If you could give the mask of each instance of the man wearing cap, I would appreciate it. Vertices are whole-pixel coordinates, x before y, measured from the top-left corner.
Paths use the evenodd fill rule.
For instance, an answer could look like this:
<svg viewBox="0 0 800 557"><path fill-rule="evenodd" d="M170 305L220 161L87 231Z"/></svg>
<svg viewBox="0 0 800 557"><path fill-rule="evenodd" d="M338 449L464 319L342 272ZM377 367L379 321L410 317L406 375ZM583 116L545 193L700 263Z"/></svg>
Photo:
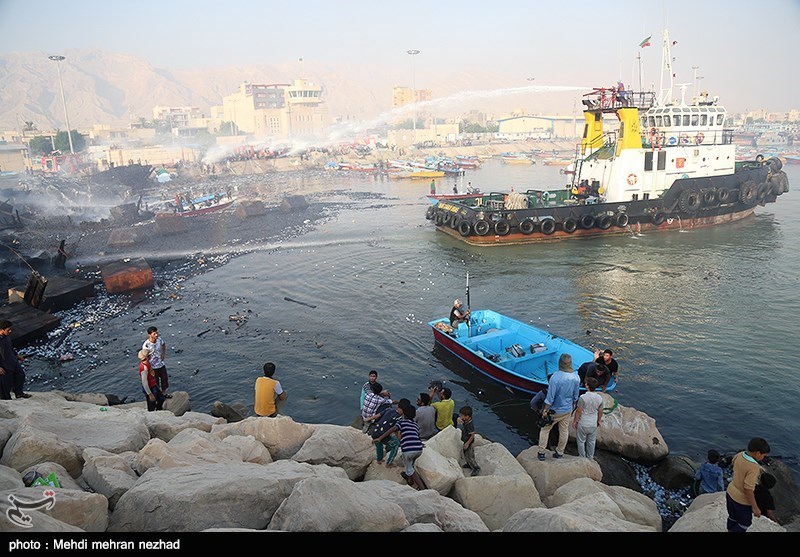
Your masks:
<svg viewBox="0 0 800 557"><path fill-rule="evenodd" d="M455 328L461 323L468 323L470 315L470 311L463 308L463 305L460 299L456 299L450 313L450 320L451 326Z"/></svg>
<svg viewBox="0 0 800 557"><path fill-rule="evenodd" d="M580 378L574 370L571 355L564 353L560 355L558 367L559 371L554 373L550 376L547 393L542 411L542 417L546 418L552 408L553 414L553 421L540 429L538 444L538 460L545 461L545 451L548 445L550 431L554 426L558 426L558 441L557 446L553 453L553 458L562 458L569 438L569 418L576 407L579 396Z"/></svg>

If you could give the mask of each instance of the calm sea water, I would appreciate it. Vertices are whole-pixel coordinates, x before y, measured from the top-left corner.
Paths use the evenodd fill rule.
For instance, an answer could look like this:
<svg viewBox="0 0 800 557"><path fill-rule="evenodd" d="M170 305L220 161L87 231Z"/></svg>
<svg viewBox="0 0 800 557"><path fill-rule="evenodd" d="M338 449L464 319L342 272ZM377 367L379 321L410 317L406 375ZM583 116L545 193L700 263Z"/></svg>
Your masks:
<svg viewBox="0 0 800 557"><path fill-rule="evenodd" d="M798 361L793 338L800 324L800 195L800 169L786 167L793 190L741 222L709 229L555 243L541 246L470 247L438 231L424 217L430 181L393 181L333 172L293 185L292 193L316 193L324 199L348 198L320 192L347 190L372 193L307 234L233 259L222 267L182 283L179 301L168 298L171 289L82 333L83 343L102 341L95 357L103 362L88 373L71 373L66 363L57 381L31 389L55 387L73 391L104 392L141 398L135 370L135 353L148 325L156 323L169 345L167 362L173 390L188 390L194 411L209 412L214 400L252 405L253 384L264 361L275 361L278 378L290 395L282 412L301 422L349 425L358 414L359 389L371 368L379 371L379 381L397 397L412 399L433 380L441 380L452 389L456 408L469 403L474 409L477 432L508 447L515 454L537 442L527 396L507 391L436 352L428 321L447 315L454 298L465 296L465 275L470 274L471 308L491 308L591 347L613 349L620 366L617 401L652 416L673 454L684 454L701 463L710 447L727 453L742 448L753 435L768 439L773 452L797 472L800 432L796 426ZM566 184L558 168L505 166L496 160L462 178L485 191L505 191ZM454 180L439 180L439 189L451 190ZM159 316L137 321L140 311Z"/></svg>

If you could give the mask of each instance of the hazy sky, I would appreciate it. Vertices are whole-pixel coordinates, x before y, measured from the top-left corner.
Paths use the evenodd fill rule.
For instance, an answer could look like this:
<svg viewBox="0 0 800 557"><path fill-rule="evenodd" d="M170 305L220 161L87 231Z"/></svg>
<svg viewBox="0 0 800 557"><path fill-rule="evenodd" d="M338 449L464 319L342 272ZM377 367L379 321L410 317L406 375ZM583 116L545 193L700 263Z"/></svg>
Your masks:
<svg viewBox="0 0 800 557"><path fill-rule="evenodd" d="M401 75L415 74L418 88L434 88L435 77L445 69L468 73L487 68L511 77L502 84L486 84L486 88L529 85L525 78L534 76L536 85L602 86L621 78L636 87L639 80L637 54L642 53L645 88L654 83L658 88L662 29L669 27L678 82L694 83L692 66L698 66L699 87L719 96L729 111L763 108L781 112L800 107L800 0L628 0L602 1L570 0L407 0L393 3L380 0L224 1L198 0L57 0L0 0L0 53L42 51L52 54L76 48L95 48L135 55L160 68L184 69L245 64L284 64L301 59L334 68L341 64L367 72L376 67L396 68ZM642 49L637 45L650 34L653 46ZM412 63L407 49L421 50Z"/></svg>

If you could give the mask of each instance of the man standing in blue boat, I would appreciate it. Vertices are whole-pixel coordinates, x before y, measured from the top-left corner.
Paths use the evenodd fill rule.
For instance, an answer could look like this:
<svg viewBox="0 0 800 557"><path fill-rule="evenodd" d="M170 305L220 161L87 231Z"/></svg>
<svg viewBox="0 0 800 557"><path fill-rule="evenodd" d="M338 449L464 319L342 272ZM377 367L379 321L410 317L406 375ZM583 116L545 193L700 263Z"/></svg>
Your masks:
<svg viewBox="0 0 800 557"><path fill-rule="evenodd" d="M572 357L564 352L559 359L559 370L550 377L547 394L541 416L546 419L551 409L554 413L552 421L540 429L538 445L538 459L544 462L550 432L554 426L558 424L558 443L553 455L554 458L562 458L569 438L569 418L576 407L579 396L580 380L572 365Z"/></svg>
<svg viewBox="0 0 800 557"><path fill-rule="evenodd" d="M469 323L470 311L463 308L463 304L460 299L456 299L450 313L450 323L453 328L457 328L459 323Z"/></svg>

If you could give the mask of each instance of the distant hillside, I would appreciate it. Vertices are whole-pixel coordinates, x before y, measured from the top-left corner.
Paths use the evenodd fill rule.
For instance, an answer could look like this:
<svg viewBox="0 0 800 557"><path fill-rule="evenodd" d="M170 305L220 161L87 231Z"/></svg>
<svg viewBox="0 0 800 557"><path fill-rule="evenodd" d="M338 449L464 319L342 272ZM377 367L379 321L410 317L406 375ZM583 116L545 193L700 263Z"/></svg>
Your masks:
<svg viewBox="0 0 800 557"><path fill-rule="evenodd" d="M100 50L72 50L63 53L67 59L60 63L71 127L87 128L96 123L123 126L142 117L151 120L153 106L197 106L207 116L212 105L221 105L223 96L235 92L242 82L265 83L286 83L300 76L324 86L325 101L332 117L343 117L350 121L365 121L391 110L391 87L396 84L408 86L407 79L400 78L391 68L381 68L376 71L347 62L335 67L313 67L306 62L301 76L296 63L283 66L248 65L177 71L154 67L142 58ZM40 129L65 128L64 112L60 94L56 62L50 61L45 52L0 53L0 130L20 129L29 120ZM496 84L496 88L522 86L503 76L486 74L465 74L454 69L450 75L437 75L435 86L418 74L417 87L431 89L435 98L439 99L464 91L486 91L488 84ZM487 111L512 110L520 106L541 111L549 110L543 103L537 109L534 102L544 103L546 95L530 96L511 95L507 98L497 97L480 102L473 99L437 105L436 116L447 116L475 109Z"/></svg>

